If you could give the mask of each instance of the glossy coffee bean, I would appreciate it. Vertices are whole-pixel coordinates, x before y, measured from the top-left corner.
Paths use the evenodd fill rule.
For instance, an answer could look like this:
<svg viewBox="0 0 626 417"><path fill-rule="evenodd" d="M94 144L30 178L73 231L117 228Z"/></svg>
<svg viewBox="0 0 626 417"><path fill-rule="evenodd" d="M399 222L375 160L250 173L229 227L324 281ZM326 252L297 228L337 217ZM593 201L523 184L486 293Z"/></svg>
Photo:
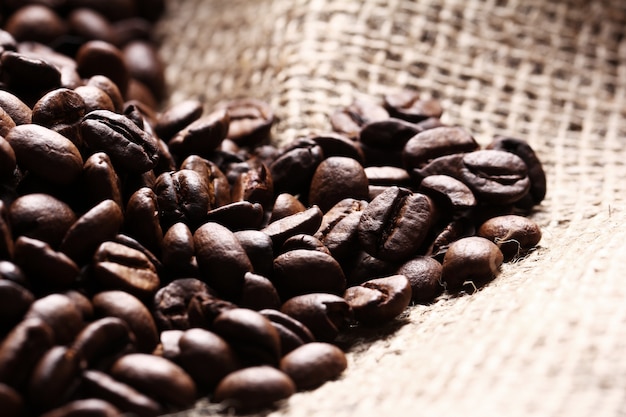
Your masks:
<svg viewBox="0 0 626 417"><path fill-rule="evenodd" d="M88 205L92 207L101 201L109 199L115 202L118 206L123 207L121 184L120 180L108 155L103 152L96 152L87 158L83 166L82 179L84 188L85 198Z"/></svg>
<svg viewBox="0 0 626 417"><path fill-rule="evenodd" d="M316 168L322 161L324 157L322 148L313 141L309 140L299 140L289 146L281 150L280 154L269 167L274 184L275 190L279 193L286 192L295 195L308 188Z"/></svg>
<svg viewBox="0 0 626 417"><path fill-rule="evenodd" d="M0 331L9 330L20 321L28 310L35 299L31 291L25 288L21 285L7 279L0 279Z"/></svg>
<svg viewBox="0 0 626 417"><path fill-rule="evenodd" d="M294 382L298 390L312 389L317 387L330 380L336 379L347 367L347 360L343 351L336 346L328 343L316 342L312 342L301 346L290 352L281 359L280 366L280 370L286 373Z"/></svg>
<svg viewBox="0 0 626 417"><path fill-rule="evenodd" d="M124 107L124 103L122 95L117 85L109 78L103 75L94 75L87 80L87 86L91 86L96 87L107 94L110 100L113 105L113 111L119 113L123 113Z"/></svg>
<svg viewBox="0 0 626 417"><path fill-rule="evenodd" d="M405 169L392 166L371 166L364 169L369 183L371 185L391 186L392 185L409 187L411 184L411 179L409 174Z"/></svg>
<svg viewBox="0 0 626 417"><path fill-rule="evenodd" d="M287 193L282 193L275 197L274 204L271 211L270 223L283 218L306 210L306 207L296 197L291 194Z"/></svg>
<svg viewBox="0 0 626 417"><path fill-rule="evenodd" d="M41 417L77 417L89 415L89 416L108 417L117 417L120 415L120 411L110 403L100 399L91 398L89 399L80 399L69 402L62 406L49 411L41 415Z"/></svg>
<svg viewBox="0 0 626 417"><path fill-rule="evenodd" d="M129 84L130 76L128 68L126 65L122 51L110 43L100 40L94 40L86 42L82 45L76 54L76 63L79 74L84 78L88 78L95 75L104 75L113 81L118 87L123 96L125 94Z"/></svg>
<svg viewBox="0 0 626 417"><path fill-rule="evenodd" d="M243 230L258 229L263 224L263 207L258 203L253 203L246 201L239 201L226 204L211 210L207 214L206 221L220 224L234 232Z"/></svg>
<svg viewBox="0 0 626 417"><path fill-rule="evenodd" d="M54 289L65 289L71 286L77 278L79 274L79 268L73 260L63 253L55 251L46 243L39 240L21 236L15 242L15 253L14 260L16 264L20 266L27 275L32 284L43 290Z"/></svg>
<svg viewBox="0 0 626 417"><path fill-rule="evenodd" d="M125 321L117 317L103 317L105 318L97 319L85 326L81 332L74 339L70 346L72 351L81 362L83 367L87 367L92 368L98 366L100 361L117 356L127 348L134 345L134 335Z"/></svg>
<svg viewBox="0 0 626 417"><path fill-rule="evenodd" d="M195 252L192 232L185 223L179 222L174 224L168 229L163 238L163 245L161 257L163 264L171 276L178 276L187 275L198 276L197 265L195 258Z"/></svg>
<svg viewBox="0 0 626 417"><path fill-rule="evenodd" d="M328 249L335 258L341 260L348 256L357 249L359 244L358 237L358 227L361 215L368 204L365 200L358 200L350 198L338 202L324 214L322 221L315 235Z"/></svg>
<svg viewBox="0 0 626 417"><path fill-rule="evenodd" d="M360 250L350 256L342 261L342 266L345 272L347 278L348 286L357 285L374 278L385 276L394 275L398 266L398 262L385 261L375 257L362 250Z"/></svg>
<svg viewBox="0 0 626 417"><path fill-rule="evenodd" d="M442 264L433 258L425 256L419 256L404 263L397 269L396 273L402 275L406 276L409 281L411 287L412 301L420 303L427 303L433 301L443 290L443 286L441 282Z"/></svg>
<svg viewBox="0 0 626 417"><path fill-rule="evenodd" d="M32 110L32 123L47 127L59 132L62 127L74 125L79 122L86 113L86 105L82 96L75 91L65 88L59 88L47 93L37 101Z"/></svg>
<svg viewBox="0 0 626 417"><path fill-rule="evenodd" d="M201 117L192 122L178 132L168 141L168 145L172 152L180 156L188 156L194 154L202 156L206 155L217 148L225 138L229 129L230 120L229 115L225 110L218 110Z"/></svg>
<svg viewBox="0 0 626 417"><path fill-rule="evenodd" d="M228 132L228 138L232 140L240 146L254 146L266 141L269 137L270 130L275 119L274 114L269 104L263 101L254 99L238 99L225 102L222 108L226 109L230 119L230 126Z"/></svg>
<svg viewBox="0 0 626 417"><path fill-rule="evenodd" d="M105 110L115 112L115 106L110 97L104 90L92 85L86 85L84 86L80 86L74 89L74 92L81 97L85 105L85 112L88 113L97 110Z"/></svg>
<svg viewBox="0 0 626 417"><path fill-rule="evenodd" d="M54 293L38 299L32 303L25 315L25 319L36 318L41 320L46 323L53 332L55 344L69 344L85 326L82 313L70 298L62 294Z"/></svg>
<svg viewBox="0 0 626 417"><path fill-rule="evenodd" d="M258 230L240 230L233 233L243 248L252 264L254 273L267 277L272 274L274 253L272 238L267 234Z"/></svg>
<svg viewBox="0 0 626 417"><path fill-rule="evenodd" d="M44 59L31 57L12 51L4 51L0 57L0 61L2 68L1 80L9 87L10 91L31 107L46 92L61 87L61 71L53 64Z"/></svg>
<svg viewBox="0 0 626 417"><path fill-rule="evenodd" d="M158 116L154 129L158 136L163 140L168 141L178 132L199 118L203 112L203 106L200 101L193 99L189 99L173 105L167 108L161 113Z"/></svg>
<svg viewBox="0 0 626 417"><path fill-rule="evenodd" d="M34 4L29 5L25 5L14 12L6 22L4 27L18 42L29 41L33 41L45 44L51 43L66 33L67 29L62 19L56 12L49 8L42 5Z"/></svg>
<svg viewBox="0 0 626 417"><path fill-rule="evenodd" d="M36 365L30 378L28 389L28 396L33 407L37 409L44 410L50 409L61 405L68 400L76 389L78 380L80 373L80 366L79 359L67 346L55 346L48 350L41 358Z"/></svg>
<svg viewBox="0 0 626 417"><path fill-rule="evenodd" d="M0 107L9 115L16 125L27 124L32 123L32 109L15 95L8 91L1 90L0 93Z"/></svg>
<svg viewBox="0 0 626 417"><path fill-rule="evenodd" d="M359 221L358 232L359 241L365 251L378 258L390 261L401 261L407 259L417 252L429 231L434 219L434 208L430 198L420 193L413 193L407 189L396 187L391 187L376 198L364 209Z"/></svg>
<svg viewBox="0 0 626 417"><path fill-rule="evenodd" d="M309 204L319 206L323 213L327 211L338 202L347 198L353 198L359 200L368 198L368 180L362 165L352 158L342 157L329 157L321 162L318 166L311 181L309 196Z"/></svg>
<svg viewBox="0 0 626 417"><path fill-rule="evenodd" d="M222 403L241 411L258 409L270 406L281 400L288 398L296 392L296 387L293 381L284 373L275 368L265 365L245 368L231 373L224 378L218 385L214 394L214 401Z"/></svg>
<svg viewBox="0 0 626 417"><path fill-rule="evenodd" d="M290 237L285 241L280 250L282 254L283 253L294 250L305 250L318 251L330 256L332 256L330 252L323 242L314 236L307 234L299 234Z"/></svg>
<svg viewBox="0 0 626 417"><path fill-rule="evenodd" d="M268 319L277 331L280 337L281 357L304 344L314 342L315 338L309 329L299 321L276 309L265 309L258 311Z"/></svg>
<svg viewBox="0 0 626 417"><path fill-rule="evenodd" d="M100 13L94 10L86 8L78 8L69 13L67 17L67 23L69 31L79 37L86 40L100 40L111 43L114 41L114 37L111 23Z"/></svg>
<svg viewBox="0 0 626 417"><path fill-rule="evenodd" d="M238 302L238 305L242 307L254 310L260 310L270 308L279 308L280 304L280 297L274 285L268 278L254 273L249 272L244 275L244 280L241 297Z"/></svg>
<svg viewBox="0 0 626 417"><path fill-rule="evenodd" d="M477 201L471 190L462 182L454 178L447 175L430 175L422 180L419 186L419 192L429 196L437 203L441 210L447 213L458 212L473 207L477 205Z"/></svg>
<svg viewBox="0 0 626 417"><path fill-rule="evenodd" d="M362 165L365 163L365 156L358 143L352 139L340 134L332 132L317 134L312 135L308 138L320 146L325 157L340 156L354 159Z"/></svg>
<svg viewBox="0 0 626 417"><path fill-rule="evenodd" d="M437 118L441 117L443 110L438 100L434 99L422 99L417 91L403 90L397 92L389 93L384 96L384 107L389 113L391 117L395 117L415 123L431 118Z"/></svg>
<svg viewBox="0 0 626 417"><path fill-rule="evenodd" d="M359 143L367 147L361 149L375 149L384 152L398 152L402 151L408 141L422 131L418 125L400 119L392 118L373 122L363 125L359 134ZM365 152L366 164L371 165L376 155L369 155Z"/></svg>
<svg viewBox="0 0 626 417"><path fill-rule="evenodd" d="M354 314L356 320L364 324L378 324L390 321L402 313L411 300L411 286L409 281L405 275L394 275L389 277L379 278L367 281L359 285L347 288L343 296L350 306Z"/></svg>
<svg viewBox="0 0 626 417"><path fill-rule="evenodd" d="M540 228L534 221L526 217L515 215L507 215L494 217L488 220L478 228L477 235L488 239L494 242L499 247L503 254L505 262L527 252L531 248L535 247L541 239L542 235Z"/></svg>
<svg viewBox="0 0 626 417"><path fill-rule="evenodd" d="M153 253L160 253L163 239L163 231L160 224L158 202L158 198L154 191L148 187L141 187L131 195L126 206L125 219L125 231Z"/></svg>
<svg viewBox="0 0 626 417"><path fill-rule="evenodd" d="M323 215L322 211L316 206L312 206L304 211L282 218L271 223L261 230L265 233L269 235L273 242L276 253L290 236L302 234L314 234L319 227L321 223Z"/></svg>
<svg viewBox="0 0 626 417"><path fill-rule="evenodd" d="M182 222L186 224L193 230L203 223L207 213L211 209L210 202L211 199L209 186L199 174L192 170L180 170L175 172L167 172L158 176L156 180L154 189L157 196L157 202L160 212L160 219L164 228L168 228L175 223Z"/></svg>
<svg viewBox="0 0 626 417"><path fill-rule="evenodd" d="M417 134L407 141L403 149L403 166L408 170L418 167L424 166L427 162L441 156L459 153L470 152L478 149L479 145L471 135L465 129L457 127L439 127L427 130Z"/></svg>
<svg viewBox="0 0 626 417"><path fill-rule="evenodd" d="M282 306L280 311L290 316L304 324L313 334L318 341L331 341L335 339L343 329L345 329L351 320L353 314L349 305L343 298L336 295L324 293L313 293L294 297L286 301Z"/></svg>
<svg viewBox="0 0 626 417"><path fill-rule="evenodd" d="M503 255L499 248L491 241L481 237L474 236L461 239L451 244L443 259L442 280L448 291L458 291L467 286L471 282L476 287L483 285L494 278L498 271L503 261Z"/></svg>

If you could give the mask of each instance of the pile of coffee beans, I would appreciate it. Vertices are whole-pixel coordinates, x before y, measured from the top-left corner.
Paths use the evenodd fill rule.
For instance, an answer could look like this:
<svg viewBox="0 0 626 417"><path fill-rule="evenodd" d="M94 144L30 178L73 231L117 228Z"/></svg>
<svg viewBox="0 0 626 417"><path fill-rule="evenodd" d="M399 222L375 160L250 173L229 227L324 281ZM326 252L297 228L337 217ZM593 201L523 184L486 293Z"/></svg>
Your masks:
<svg viewBox="0 0 626 417"><path fill-rule="evenodd" d="M17 1L0 2L4 30L0 31L0 403L3 416L156 415L191 407L201 396L238 411L268 407L298 391L309 390L341 375L348 362L335 341L351 327L383 325L399 317L411 303L430 303L444 293L470 292L494 279L502 262L515 260L537 245L542 235L537 225L525 215L546 196L546 178L537 156L525 140L499 136L483 149L463 127L444 125L440 103L411 91L392 92L378 102L358 100L328 116L332 130L295 139L282 148L272 145L274 110L265 102L250 98L232 99L209 108L193 98L164 109L158 106L165 93L163 67L151 37L153 23L165 10L161 0L95 0Z"/></svg>

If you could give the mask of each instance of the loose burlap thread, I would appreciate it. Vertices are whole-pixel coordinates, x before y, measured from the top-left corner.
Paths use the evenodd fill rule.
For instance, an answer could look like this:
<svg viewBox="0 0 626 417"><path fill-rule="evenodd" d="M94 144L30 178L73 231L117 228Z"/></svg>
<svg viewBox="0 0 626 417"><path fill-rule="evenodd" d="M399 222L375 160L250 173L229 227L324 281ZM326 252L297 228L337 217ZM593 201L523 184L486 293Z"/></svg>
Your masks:
<svg viewBox="0 0 626 417"><path fill-rule="evenodd" d="M245 95L270 101L279 118L272 136L278 145L311 131L330 130L328 114L356 98L370 97L379 101L383 93L408 86L440 100L445 110L443 122L466 127L482 145L498 133L528 139L542 161L548 177L547 199L530 215L544 229L539 248L515 263L505 265L497 279L475 294L441 298L431 305L411 306L403 316L387 327L350 334L345 342L350 366L341 378L312 391L298 393L277 408L257 414L276 417L353 416L626 416L626 287L623 275L626 270L626 209L626 3L621 0L415 0L188 0L171 2L158 30L162 55L166 61L171 104L190 98L201 98L209 107L218 101ZM180 415L206 416L219 415L207 401L200 401L195 409Z"/></svg>

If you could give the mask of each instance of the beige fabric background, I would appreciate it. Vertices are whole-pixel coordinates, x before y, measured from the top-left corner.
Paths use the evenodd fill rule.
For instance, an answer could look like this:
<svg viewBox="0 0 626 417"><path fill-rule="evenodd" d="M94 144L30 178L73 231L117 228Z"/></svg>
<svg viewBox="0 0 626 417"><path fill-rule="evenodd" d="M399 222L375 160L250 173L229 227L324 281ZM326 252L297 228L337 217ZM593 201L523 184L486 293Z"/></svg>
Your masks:
<svg viewBox="0 0 626 417"><path fill-rule="evenodd" d="M548 176L548 197L532 216L545 231L540 247L525 259L504 267L497 280L476 294L439 300L432 305L411 307L403 319L381 331L359 332L346 337L350 366L341 379L310 392L296 394L281 406L258 415L277 417L352 416L626 416L626 205L626 2L622 0L273 0L170 0L168 14L159 27L172 103L199 96L209 105L227 97L251 96L269 100L280 118L274 136L279 144L311 129L329 129L327 113L361 95L379 98L387 90L410 85L443 101L445 122L468 127L480 143L488 143L494 134L509 134L528 139L543 162ZM195 411L180 415L217 416L212 406L200 401Z"/></svg>

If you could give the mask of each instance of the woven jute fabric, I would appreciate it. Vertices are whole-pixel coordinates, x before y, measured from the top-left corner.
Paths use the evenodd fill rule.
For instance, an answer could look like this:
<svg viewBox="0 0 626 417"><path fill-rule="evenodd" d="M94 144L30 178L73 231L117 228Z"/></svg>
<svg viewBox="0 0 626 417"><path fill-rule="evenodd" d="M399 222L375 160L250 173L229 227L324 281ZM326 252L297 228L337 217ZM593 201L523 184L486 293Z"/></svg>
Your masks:
<svg viewBox="0 0 626 417"><path fill-rule="evenodd" d="M258 414L276 417L357 416L626 416L626 69L626 2L620 0L197 0L172 1L158 30L172 104L191 97L204 99L208 107L220 100L244 96L269 100L279 119L273 134L276 143L285 143L309 131L330 130L327 114L361 96L380 100L385 92L406 87L418 89L426 97L438 97L445 110L443 122L466 127L484 145L496 134L505 134L528 140L544 164L548 180L548 198L530 215L544 230L540 246L525 258L503 267L497 279L475 294L442 298L433 304L410 306L405 315L387 327L350 333L345 342L350 366L340 379L308 392L298 393L277 408ZM209 403L202 400L194 410L180 415L207 416L217 414Z"/></svg>

